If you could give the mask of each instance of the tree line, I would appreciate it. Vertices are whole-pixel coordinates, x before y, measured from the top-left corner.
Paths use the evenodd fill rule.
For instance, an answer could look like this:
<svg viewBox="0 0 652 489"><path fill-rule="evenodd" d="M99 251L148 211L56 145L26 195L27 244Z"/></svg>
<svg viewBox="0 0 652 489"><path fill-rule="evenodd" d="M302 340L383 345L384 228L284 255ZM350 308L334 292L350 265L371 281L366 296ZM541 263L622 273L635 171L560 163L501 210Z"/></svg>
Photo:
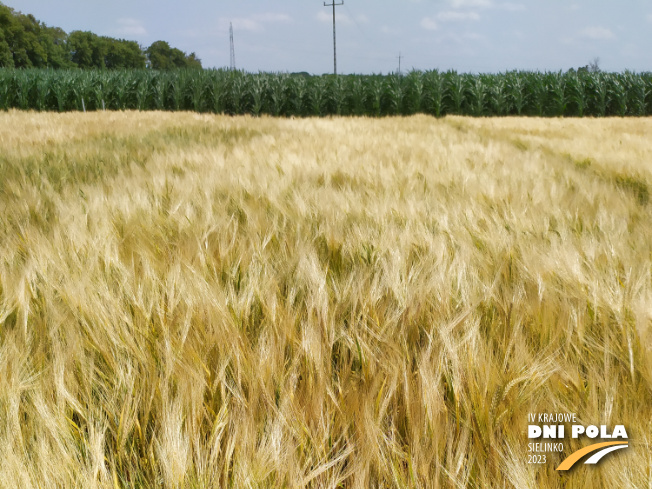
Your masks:
<svg viewBox="0 0 652 489"><path fill-rule="evenodd" d="M9 68L47 68L60 69L71 68L94 69L149 69L166 70L178 68L201 68L201 62L194 53L188 55L179 49L171 47L166 41L157 41L145 49L136 42L99 35L86 31L74 31L69 34L59 27L50 27L39 21L31 14L22 14L0 2L0 67Z"/></svg>

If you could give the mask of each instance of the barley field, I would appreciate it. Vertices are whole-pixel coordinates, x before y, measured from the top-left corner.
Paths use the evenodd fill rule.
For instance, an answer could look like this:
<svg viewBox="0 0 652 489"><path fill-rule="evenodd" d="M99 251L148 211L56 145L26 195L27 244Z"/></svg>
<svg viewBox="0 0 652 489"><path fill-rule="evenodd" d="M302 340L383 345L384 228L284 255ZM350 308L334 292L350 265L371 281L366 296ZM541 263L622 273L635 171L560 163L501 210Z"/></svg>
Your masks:
<svg viewBox="0 0 652 489"><path fill-rule="evenodd" d="M652 428L652 119L384 118L280 119L155 112L38 113L0 112L0 488L546 488L593 489L650 487ZM575 413L582 424L626 425L630 446L594 466L580 465L568 472L555 472L557 464L588 441L567 439L563 453L548 454L548 464L528 464L528 413Z"/></svg>

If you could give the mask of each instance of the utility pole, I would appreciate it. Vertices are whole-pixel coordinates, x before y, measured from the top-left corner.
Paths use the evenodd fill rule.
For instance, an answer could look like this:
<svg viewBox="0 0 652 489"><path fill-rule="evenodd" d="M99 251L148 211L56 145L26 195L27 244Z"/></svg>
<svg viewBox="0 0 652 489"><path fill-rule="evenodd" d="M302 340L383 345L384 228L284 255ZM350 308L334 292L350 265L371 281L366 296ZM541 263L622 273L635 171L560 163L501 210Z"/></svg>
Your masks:
<svg viewBox="0 0 652 489"><path fill-rule="evenodd" d="M402 58L401 52L399 52L399 56L397 57L399 61L398 70L398 74L401 75L401 61L403 57Z"/></svg>
<svg viewBox="0 0 652 489"><path fill-rule="evenodd" d="M236 70L235 52L234 49L234 40L232 23L230 23L230 70L232 71Z"/></svg>
<svg viewBox="0 0 652 489"><path fill-rule="evenodd" d="M324 6L332 6L333 10L333 34L334 56L334 74L337 75L337 65L336 44L336 10L334 9L338 6L345 4L343 0L339 3L337 3L333 0L331 4L324 2Z"/></svg>

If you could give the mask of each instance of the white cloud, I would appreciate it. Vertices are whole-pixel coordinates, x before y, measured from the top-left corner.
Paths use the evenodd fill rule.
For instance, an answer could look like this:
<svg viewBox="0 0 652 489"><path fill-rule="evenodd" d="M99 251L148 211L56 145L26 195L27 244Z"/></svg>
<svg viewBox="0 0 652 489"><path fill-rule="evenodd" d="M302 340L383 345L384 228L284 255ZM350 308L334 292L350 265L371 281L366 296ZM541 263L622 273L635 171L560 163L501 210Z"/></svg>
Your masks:
<svg viewBox="0 0 652 489"><path fill-rule="evenodd" d="M436 17L438 21L443 22L468 21L477 21L481 19L478 13L473 11L469 12L449 11L445 11L439 13Z"/></svg>
<svg viewBox="0 0 652 489"><path fill-rule="evenodd" d="M332 13L333 12L329 13L326 11L321 10L317 15L317 20L326 23L332 23L333 20ZM352 23L351 18L347 15L338 13L336 19L338 23L347 24L347 25Z"/></svg>
<svg viewBox="0 0 652 489"><path fill-rule="evenodd" d="M139 20L132 18L121 18L117 20L118 27L115 31L116 35L120 36L129 37L145 36L148 32Z"/></svg>
<svg viewBox="0 0 652 489"><path fill-rule="evenodd" d="M648 22L652 23L652 14L648 14L647 18Z"/></svg>
<svg viewBox="0 0 652 489"><path fill-rule="evenodd" d="M232 23L234 30L249 31L261 31L265 29L265 24L284 23L288 23L292 21L291 17L285 14L269 13L264 13L260 14L257 14L247 17L229 19L221 18L219 20L219 27L223 30L228 28L230 23Z"/></svg>
<svg viewBox="0 0 652 489"><path fill-rule="evenodd" d="M369 23L369 18L364 14L359 14L356 19L358 23L365 24Z"/></svg>
<svg viewBox="0 0 652 489"><path fill-rule="evenodd" d="M384 25L380 27L380 31L382 34L389 35L399 35L401 32L401 30L394 27L390 27L386 25Z"/></svg>
<svg viewBox="0 0 652 489"><path fill-rule="evenodd" d="M485 40L485 36L482 35L478 33L472 32L467 32L462 35L462 38L467 40L476 41L481 41Z"/></svg>
<svg viewBox="0 0 652 489"><path fill-rule="evenodd" d="M248 18L234 18L231 22L236 30L243 31L257 31L262 30L262 25L258 22L252 19Z"/></svg>
<svg viewBox="0 0 652 489"><path fill-rule="evenodd" d="M320 10L318 14L317 15L317 19L322 22L325 22L332 21L332 15Z"/></svg>
<svg viewBox="0 0 652 489"><path fill-rule="evenodd" d="M466 8L490 8L494 6L493 0L449 0L449 2L453 8L459 9Z"/></svg>
<svg viewBox="0 0 652 489"><path fill-rule="evenodd" d="M642 53L640 51L640 46L636 44L631 43L624 45L620 52L621 56L628 58L635 59L640 57Z"/></svg>
<svg viewBox="0 0 652 489"><path fill-rule="evenodd" d="M528 9L526 9L525 5L519 3L509 2L505 2L495 6L499 9L514 12L524 11Z"/></svg>
<svg viewBox="0 0 652 489"><path fill-rule="evenodd" d="M291 22L291 17L285 14L271 13L265 13L254 16L254 20L263 23Z"/></svg>
<svg viewBox="0 0 652 489"><path fill-rule="evenodd" d="M607 28L599 26L594 26L592 27L588 27L582 30L579 34L581 38L592 40L610 40L615 38L615 36L611 30Z"/></svg>
<svg viewBox="0 0 652 489"><path fill-rule="evenodd" d="M453 9L495 9L515 12L518 11L525 11L526 7L523 3L511 1L501 2L497 3L493 0L448 0L448 2Z"/></svg>
<svg viewBox="0 0 652 489"><path fill-rule="evenodd" d="M421 27L427 30L433 30L433 31L438 29L438 26L437 22L433 19L429 17L424 17L421 21L420 23Z"/></svg>
<svg viewBox="0 0 652 489"><path fill-rule="evenodd" d="M440 39L441 41L450 42L461 46L465 46L470 49L472 44L482 41L486 41L486 37L478 33L472 32L457 33L455 32L448 32L443 34Z"/></svg>

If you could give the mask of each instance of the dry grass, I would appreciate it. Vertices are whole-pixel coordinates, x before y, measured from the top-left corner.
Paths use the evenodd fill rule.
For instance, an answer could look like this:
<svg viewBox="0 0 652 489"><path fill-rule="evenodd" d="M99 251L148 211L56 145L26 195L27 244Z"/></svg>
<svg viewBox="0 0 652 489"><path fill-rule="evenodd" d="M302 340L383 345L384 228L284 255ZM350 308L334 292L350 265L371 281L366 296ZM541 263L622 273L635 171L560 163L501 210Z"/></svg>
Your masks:
<svg viewBox="0 0 652 489"><path fill-rule="evenodd" d="M154 113L39 114L10 112L0 117L0 488L231 487L587 488L648 487L652 472L650 437L652 430L652 218L648 190L652 184L652 120L398 119L279 120ZM626 424L633 448L606 458L597 468L582 466L565 475L553 471L563 453L544 466L526 465L527 412L576 412L583 423Z"/></svg>

